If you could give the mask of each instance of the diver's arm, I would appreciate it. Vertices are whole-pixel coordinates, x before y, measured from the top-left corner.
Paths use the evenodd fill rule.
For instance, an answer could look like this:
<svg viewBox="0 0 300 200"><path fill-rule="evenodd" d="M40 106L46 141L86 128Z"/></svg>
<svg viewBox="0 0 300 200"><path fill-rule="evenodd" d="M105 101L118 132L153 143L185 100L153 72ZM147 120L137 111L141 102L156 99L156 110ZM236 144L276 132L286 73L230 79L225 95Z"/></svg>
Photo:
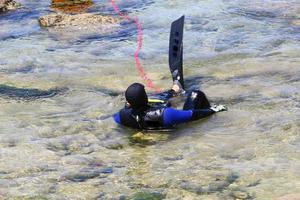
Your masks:
<svg viewBox="0 0 300 200"><path fill-rule="evenodd" d="M188 110L179 110L172 108L167 108L164 110L163 119L163 125L167 127L174 126L181 123L184 123L204 118L216 112L210 109L206 109Z"/></svg>
<svg viewBox="0 0 300 200"><path fill-rule="evenodd" d="M181 123L185 123L190 121L194 121L199 119L207 117L215 113L227 110L227 109L225 106L221 105L217 106L214 106L210 108L206 109L202 109L184 110L179 110L172 108L165 108L163 115L163 125L167 127L176 125Z"/></svg>
<svg viewBox="0 0 300 200"><path fill-rule="evenodd" d="M163 125L166 127L171 127L178 124L187 122L191 121L193 113L193 111L191 110L179 110L172 108L165 108L163 115Z"/></svg>
<svg viewBox="0 0 300 200"><path fill-rule="evenodd" d="M207 109L197 109L193 110L192 119L193 120L197 120L203 118L204 118L218 112L224 111L228 110L226 109L228 108L223 105L217 105L213 106Z"/></svg>
<svg viewBox="0 0 300 200"><path fill-rule="evenodd" d="M192 110L192 114L191 121L193 121L203 118L207 117L215 113L216 113L216 112L209 108L210 109L198 109Z"/></svg>

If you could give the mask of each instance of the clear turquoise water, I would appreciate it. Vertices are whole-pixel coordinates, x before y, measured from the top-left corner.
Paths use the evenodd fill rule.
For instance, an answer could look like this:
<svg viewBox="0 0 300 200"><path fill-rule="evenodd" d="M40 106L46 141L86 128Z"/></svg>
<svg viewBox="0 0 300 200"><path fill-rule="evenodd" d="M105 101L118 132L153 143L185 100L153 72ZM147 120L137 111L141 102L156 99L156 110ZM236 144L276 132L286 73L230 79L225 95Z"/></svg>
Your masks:
<svg viewBox="0 0 300 200"><path fill-rule="evenodd" d="M64 31L40 28L37 18L51 12L48 1L34 1L22 0L22 9L0 15L0 80L2 85L0 91L0 196L4 199L30 198L63 199L117 199L128 197L139 191L159 192L167 199L234 199L237 191L253 199L276 199L286 195L300 193L300 157L299 115L300 103L300 67L300 23L300 1L248 1L236 0L198 1L194 0L116 1L122 10L139 17L143 27L144 39L141 61L148 74L160 88L169 88L171 84L167 63L169 27L173 20L185 14L184 56L187 85L191 88L200 88L207 93L212 102L228 105L229 111L215 115L208 119L180 127L171 134L154 133L155 144L142 146L130 143L130 137L136 131L116 126L109 116L123 106L124 97L122 93L131 82L142 81L135 70L133 56L137 45L135 28L132 23L122 22L120 28L112 32ZM109 2L97 0L91 12L114 14ZM21 90L25 88L44 90L51 93L37 97L20 98L24 93L37 94L36 90ZM124 147L117 150L110 148L117 145Z"/></svg>

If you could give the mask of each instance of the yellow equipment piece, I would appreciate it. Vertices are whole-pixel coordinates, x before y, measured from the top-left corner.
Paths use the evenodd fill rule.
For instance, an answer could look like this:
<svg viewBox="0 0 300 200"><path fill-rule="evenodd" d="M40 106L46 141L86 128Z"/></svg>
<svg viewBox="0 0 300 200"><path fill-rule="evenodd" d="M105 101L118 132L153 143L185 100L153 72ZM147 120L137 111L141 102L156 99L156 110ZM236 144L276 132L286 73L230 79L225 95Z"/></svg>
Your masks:
<svg viewBox="0 0 300 200"><path fill-rule="evenodd" d="M165 103L165 101L158 99L148 99L148 102L151 103Z"/></svg>

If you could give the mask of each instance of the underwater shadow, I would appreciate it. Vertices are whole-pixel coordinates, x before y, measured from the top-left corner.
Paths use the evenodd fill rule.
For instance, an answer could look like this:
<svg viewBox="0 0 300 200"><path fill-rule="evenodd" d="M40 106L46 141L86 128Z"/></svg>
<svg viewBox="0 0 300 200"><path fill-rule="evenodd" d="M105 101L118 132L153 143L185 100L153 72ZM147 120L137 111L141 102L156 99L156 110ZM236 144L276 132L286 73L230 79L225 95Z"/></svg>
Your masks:
<svg viewBox="0 0 300 200"><path fill-rule="evenodd" d="M9 98L25 100L33 100L45 98L50 98L62 93L66 91L68 89L66 88L58 88L47 90L43 90L28 88L19 88L11 86L4 85L0 85L0 98Z"/></svg>
<svg viewBox="0 0 300 200"><path fill-rule="evenodd" d="M213 81L217 80L214 77L210 76L190 76L185 79L185 87L187 92L190 92L194 90L202 90L202 89L201 85L205 82Z"/></svg>
<svg viewBox="0 0 300 200"><path fill-rule="evenodd" d="M116 97L123 94L124 92L125 91L120 91L116 90L103 87L95 87L90 89L91 92L100 93L107 96Z"/></svg>
<svg viewBox="0 0 300 200"><path fill-rule="evenodd" d="M211 117L209 117L196 121L183 124L182 124L173 128L168 129L164 130L137 130L125 127L122 131L128 138L128 144L131 146L137 146L145 148L148 146L157 145L162 145L166 143L170 142L185 135L190 134L195 131L195 127L196 123L198 124L207 122L210 118ZM200 134L203 135L203 133Z"/></svg>

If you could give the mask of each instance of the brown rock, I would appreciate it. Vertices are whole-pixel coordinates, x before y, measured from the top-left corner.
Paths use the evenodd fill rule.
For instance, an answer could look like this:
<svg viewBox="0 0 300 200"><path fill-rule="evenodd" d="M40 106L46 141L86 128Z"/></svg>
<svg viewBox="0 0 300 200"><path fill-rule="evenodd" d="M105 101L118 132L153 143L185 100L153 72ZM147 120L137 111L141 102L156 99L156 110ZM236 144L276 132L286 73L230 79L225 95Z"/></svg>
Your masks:
<svg viewBox="0 0 300 200"><path fill-rule="evenodd" d="M16 2L13 0L0 0L0 13L3 12L11 10L14 10L18 8L19 6L20 8L20 4Z"/></svg>
<svg viewBox="0 0 300 200"><path fill-rule="evenodd" d="M68 6L72 5L81 4L92 3L92 0L52 0L52 5L55 6Z"/></svg>
<svg viewBox="0 0 300 200"><path fill-rule="evenodd" d="M51 8L56 11L58 12L69 13L81 13L85 12L94 5L92 1L90 0L52 0Z"/></svg>

